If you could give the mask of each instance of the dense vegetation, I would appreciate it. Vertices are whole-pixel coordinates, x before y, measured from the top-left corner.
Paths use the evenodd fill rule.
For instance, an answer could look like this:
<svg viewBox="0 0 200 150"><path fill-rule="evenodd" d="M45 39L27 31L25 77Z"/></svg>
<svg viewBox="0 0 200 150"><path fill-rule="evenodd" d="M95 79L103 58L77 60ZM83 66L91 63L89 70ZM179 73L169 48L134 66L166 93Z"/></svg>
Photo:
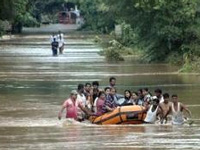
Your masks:
<svg viewBox="0 0 200 150"><path fill-rule="evenodd" d="M113 14L111 15L104 15L103 19L101 18L94 23L88 19L88 23L94 30L95 28L91 26L96 25L98 21L101 22L102 26L95 29L104 28L110 29L110 26L106 26L107 23L112 24L121 24L123 32L121 39L117 40L125 46L132 47L137 47L143 52L142 59L147 62L170 62L178 64L184 65L183 71L193 71L191 70L199 71L200 65L200 7L198 0L178 0L174 1L168 0L124 0L122 1L110 0L108 1L97 1L98 14Z"/></svg>
<svg viewBox="0 0 200 150"><path fill-rule="evenodd" d="M21 31L23 26L38 26L43 22L53 20L53 22L56 17L53 16L57 15L57 12L63 8L62 4L66 1L62 0L47 0L43 1L39 0L1 0L0 3L0 35L4 33L5 33L6 30L10 30L14 33L20 33Z"/></svg>
<svg viewBox="0 0 200 150"><path fill-rule="evenodd" d="M36 26L46 19L54 20L57 11L62 9L65 4L71 2L76 3L81 10L81 12L85 19L85 28L96 31L100 33L112 33L116 24L122 25L122 36L115 39L117 44L121 47L119 52L123 50L122 46L129 47L139 50L143 54L142 57L143 61L150 62L169 62L178 63L184 66L184 69L189 70L198 70L200 67L200 45L200 5L198 0L178 0L174 1L168 0L122 0L124 1L116 0L70 0L48 0L44 1L36 0L0 0L0 33L1 33L8 28L8 24L12 25L12 31L19 32L21 31L22 26ZM108 49L113 55L113 51L117 49L116 45Z"/></svg>

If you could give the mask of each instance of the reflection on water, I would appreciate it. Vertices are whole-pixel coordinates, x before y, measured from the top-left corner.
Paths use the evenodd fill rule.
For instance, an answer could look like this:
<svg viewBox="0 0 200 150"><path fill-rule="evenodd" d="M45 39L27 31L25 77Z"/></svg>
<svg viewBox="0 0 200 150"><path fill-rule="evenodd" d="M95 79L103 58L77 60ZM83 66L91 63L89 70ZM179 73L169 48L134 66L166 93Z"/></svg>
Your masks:
<svg viewBox="0 0 200 150"><path fill-rule="evenodd" d="M171 149L198 149L200 145L200 119L199 115L200 111L200 103L199 99L200 95L200 76L195 74L191 75L177 73L178 68L175 66L171 66L163 64L139 64L135 62L128 61L116 64L106 62L103 57L98 55L100 48L91 42L91 39L83 38L76 39L75 37L68 37L66 49L63 55L56 57L52 57L50 48L48 44L48 36L44 35L32 35L22 37L8 41L1 42L0 49L0 145L0 149L6 150L15 149L19 150L24 149L42 149L46 150L59 149L77 149L85 150L88 149L113 149L124 150L132 149L136 150ZM182 126L160 125L116 125L104 126L92 125L87 122L79 123L63 119L62 121L57 120L57 114L61 104L66 98L70 90L76 88L78 83L92 82L96 80L100 82L102 88L108 85L108 78L111 76L117 76L117 88L119 93L123 93L124 89L136 90L142 87L148 87L153 94L154 89L158 87L162 88L164 92L175 93L179 95L181 101L188 105L192 112L194 123L192 126L186 125Z"/></svg>

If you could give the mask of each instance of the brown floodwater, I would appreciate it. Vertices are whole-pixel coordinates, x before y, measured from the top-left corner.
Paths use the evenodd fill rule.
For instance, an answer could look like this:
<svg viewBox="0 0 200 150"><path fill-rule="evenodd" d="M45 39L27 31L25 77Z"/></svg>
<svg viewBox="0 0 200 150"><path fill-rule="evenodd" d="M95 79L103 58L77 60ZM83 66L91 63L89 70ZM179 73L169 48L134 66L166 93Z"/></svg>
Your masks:
<svg viewBox="0 0 200 150"><path fill-rule="evenodd" d="M67 34L66 39L67 45L63 55L56 57L52 57L49 42L49 36L45 35L26 35L22 36L16 36L13 40L0 41L0 150L7 150L13 149L20 150L32 150L36 149L49 150L76 149L86 150L101 149L126 150L131 149L135 150L174 149L199 149L200 145L200 74L178 74L178 66L172 66L165 64L140 64L134 61L128 60L124 62L116 63L110 63L97 53L102 49L91 41L92 39L81 36L72 38ZM143 87L148 87L151 92L156 88L160 88L165 92L172 94L178 94L181 102L187 105L192 112L192 120L195 122L191 125L186 124L182 126L162 125L113 125L107 126L93 125L87 122L81 123L64 119L60 121L56 117L62 103L69 95L69 91L76 88L78 83L83 83L95 81L99 81L101 89L108 85L108 78L114 75L117 79L117 92L122 94L125 89L129 89L133 91Z"/></svg>

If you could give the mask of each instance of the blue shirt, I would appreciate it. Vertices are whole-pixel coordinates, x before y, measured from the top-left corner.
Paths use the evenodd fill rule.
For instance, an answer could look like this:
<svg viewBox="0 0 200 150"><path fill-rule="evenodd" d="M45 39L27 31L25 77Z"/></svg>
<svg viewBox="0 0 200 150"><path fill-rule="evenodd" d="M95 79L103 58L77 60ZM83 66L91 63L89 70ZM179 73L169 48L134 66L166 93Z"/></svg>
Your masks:
<svg viewBox="0 0 200 150"><path fill-rule="evenodd" d="M114 97L110 95L108 95L107 94L106 99L103 106L102 111L104 113L108 112L108 109L107 111L106 106L111 107L109 108L113 108L117 107L117 106L114 100Z"/></svg>

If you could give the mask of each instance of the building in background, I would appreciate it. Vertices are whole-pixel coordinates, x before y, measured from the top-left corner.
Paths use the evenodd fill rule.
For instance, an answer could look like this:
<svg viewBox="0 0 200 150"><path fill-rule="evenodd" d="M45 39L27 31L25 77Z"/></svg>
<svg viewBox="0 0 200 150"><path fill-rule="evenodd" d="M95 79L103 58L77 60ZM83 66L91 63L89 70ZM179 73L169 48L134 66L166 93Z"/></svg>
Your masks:
<svg viewBox="0 0 200 150"><path fill-rule="evenodd" d="M64 7L64 11L60 11L58 14L58 22L62 24L77 24L82 25L83 23L83 19L80 14L80 10L78 10L78 6L72 3L67 3L67 4L62 7Z"/></svg>

